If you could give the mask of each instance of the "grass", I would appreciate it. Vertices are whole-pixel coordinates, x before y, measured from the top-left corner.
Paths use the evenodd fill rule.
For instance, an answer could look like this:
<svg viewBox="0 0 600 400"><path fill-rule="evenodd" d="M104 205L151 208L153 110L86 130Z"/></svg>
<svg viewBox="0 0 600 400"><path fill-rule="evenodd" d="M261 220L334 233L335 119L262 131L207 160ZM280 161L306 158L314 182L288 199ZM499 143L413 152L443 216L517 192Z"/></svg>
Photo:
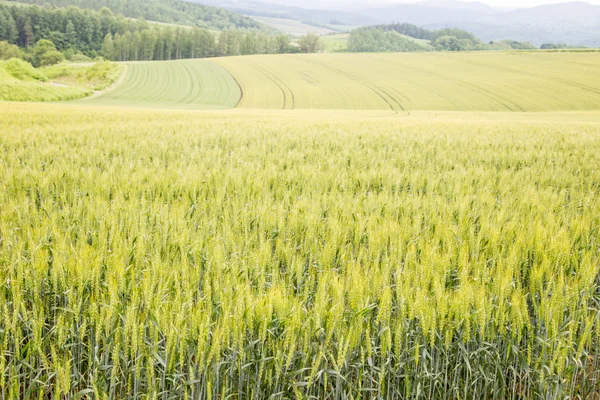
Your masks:
<svg viewBox="0 0 600 400"><path fill-rule="evenodd" d="M324 50L327 52L339 52L347 50L347 45L349 34L347 33L337 33L339 34L334 34L322 36L320 39L324 46Z"/></svg>
<svg viewBox="0 0 600 400"><path fill-rule="evenodd" d="M118 64L107 62L99 62L95 63L75 64L61 64L53 66L40 68L40 72L44 74L51 81L65 85L84 87L98 91L104 90L116 82L122 72L121 68Z"/></svg>
<svg viewBox="0 0 600 400"><path fill-rule="evenodd" d="M525 113L413 113L406 117L380 112L234 110L202 112L39 105L33 112L30 105L5 103L0 112L0 399L38 398L430 398L449 399L592 398L599 392L600 282L600 113L531 114Z"/></svg>
<svg viewBox="0 0 600 400"><path fill-rule="evenodd" d="M233 77L224 69L220 66L207 60L182 60L171 61L128 63L125 77L116 87L102 95L91 99L84 100L85 104L138 107L175 108L200 109L221 108L231 108L236 106L241 97L240 89Z"/></svg>
<svg viewBox="0 0 600 400"><path fill-rule="evenodd" d="M37 102L69 100L79 99L91 95L94 90L100 90L107 87L115 81L121 69L116 65L108 63L99 63L88 66L75 67L66 65L60 65L38 69L33 68L29 63L16 59L5 61L0 61L0 101L33 101Z"/></svg>
<svg viewBox="0 0 600 400"><path fill-rule="evenodd" d="M600 108L600 75L596 74L600 61L597 53L501 52L472 52L474 53L330 54L250 56L200 60L129 63L126 75L114 88L102 95L84 101L90 105L193 109L245 108L254 109L331 109L386 110L399 113L421 110L458 111L498 111L525 112L595 110ZM70 78L57 77L57 81L85 88L87 92L78 92L75 97L84 97L95 84L76 77L77 68L62 66L47 70L58 76L64 71L72 74ZM110 78L104 82L114 82L115 74L104 71ZM46 90L59 91L50 84L43 84ZM13 87L19 82L13 82L9 93L21 90ZM343 40L343 36L335 35L328 40ZM26 88L24 98L28 99L27 92L33 89ZM48 98L56 100L61 96Z"/></svg>
<svg viewBox="0 0 600 400"><path fill-rule="evenodd" d="M536 111L591 110L600 108L600 76L597 72L600 61L597 53L531 53L478 52L457 54L445 53L385 54L330 54L234 57L215 60L232 74L242 86L244 95L239 107L249 108L322 109L388 109L396 112L416 110L485 111Z"/></svg>

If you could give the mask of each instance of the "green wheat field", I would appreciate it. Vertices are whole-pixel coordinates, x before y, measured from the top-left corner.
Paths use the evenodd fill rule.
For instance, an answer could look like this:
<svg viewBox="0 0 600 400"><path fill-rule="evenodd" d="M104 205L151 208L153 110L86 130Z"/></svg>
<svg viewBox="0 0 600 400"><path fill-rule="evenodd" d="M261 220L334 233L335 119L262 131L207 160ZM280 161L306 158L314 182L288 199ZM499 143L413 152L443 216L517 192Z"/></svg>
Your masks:
<svg viewBox="0 0 600 400"><path fill-rule="evenodd" d="M0 399L599 399L600 385L600 55L593 53L332 54L248 57L197 61L130 63L115 86L88 99L54 104L0 102Z"/></svg>

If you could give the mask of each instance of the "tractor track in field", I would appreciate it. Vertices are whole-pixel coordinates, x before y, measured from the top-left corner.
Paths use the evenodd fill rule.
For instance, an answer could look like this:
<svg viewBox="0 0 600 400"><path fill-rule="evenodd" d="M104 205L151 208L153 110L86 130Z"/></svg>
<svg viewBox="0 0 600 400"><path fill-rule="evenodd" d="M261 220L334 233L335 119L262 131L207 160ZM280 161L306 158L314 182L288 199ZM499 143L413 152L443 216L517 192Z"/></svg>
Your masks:
<svg viewBox="0 0 600 400"><path fill-rule="evenodd" d="M510 111L514 111L514 107L520 111L525 112L525 110L519 105L485 89L471 83L455 78L446 76L446 75L435 73L428 70L420 69L403 64L390 61L386 61L389 63L394 65L403 67L415 71L433 76L443 79L450 79L459 83L459 85L467 89L480 94L500 104L508 110Z"/></svg>
<svg viewBox="0 0 600 400"><path fill-rule="evenodd" d="M282 93L284 98L283 109L287 109L287 100L288 96L285 90L289 91L291 100L291 109L295 109L295 97L293 91L289 87L273 74L264 68L258 65L253 65L254 68L261 73L270 80L277 86L278 86Z"/></svg>
<svg viewBox="0 0 600 400"><path fill-rule="evenodd" d="M397 104L401 111L406 111L400 102L400 101L383 89L377 85L365 81L351 74L326 64L314 61L304 60L305 62L327 69L338 74L346 77L363 86L367 88L376 94L389 106L389 108L397 114L399 112L394 106L391 101ZM391 100L387 99L381 92L388 96Z"/></svg>
<svg viewBox="0 0 600 400"><path fill-rule="evenodd" d="M557 80L565 84L572 86L574 86L586 91L597 94L600 94L600 89L588 86L584 84L580 83L576 83L568 80L557 78Z"/></svg>
<svg viewBox="0 0 600 400"><path fill-rule="evenodd" d="M589 86L582 83L573 82L567 79L556 77L546 76L542 79L549 80L555 80L565 84L569 86L573 86L586 91L597 94L600 94L600 88ZM506 72L507 70L500 68L496 66L480 62L472 62L475 64L489 68L497 70L497 71ZM540 75L521 70L515 71L510 71L512 72L530 77L539 79ZM549 72L558 74L560 72L552 69L548 69ZM591 67L591 64L583 63L576 63Z"/></svg>
<svg viewBox="0 0 600 400"><path fill-rule="evenodd" d="M523 69L513 70L505 69L497 67L497 66L481 62L477 62L473 61L472 63L483 67L492 69L501 72L506 72L508 71L516 74L525 76L536 79L540 79L546 81L557 81L562 83L568 86L572 86L595 94L600 94L600 88L593 87L580 83L573 82L569 80L557 77L549 76L540 76L540 74L536 74L525 71ZM549 72L554 73L558 73L558 71L552 70L546 70Z"/></svg>
<svg viewBox="0 0 600 400"><path fill-rule="evenodd" d="M245 93L244 89L239 81L228 69L223 67L219 65L233 80L236 84L240 91L240 95L239 99L236 104L233 108L239 108L241 104L245 97Z"/></svg>

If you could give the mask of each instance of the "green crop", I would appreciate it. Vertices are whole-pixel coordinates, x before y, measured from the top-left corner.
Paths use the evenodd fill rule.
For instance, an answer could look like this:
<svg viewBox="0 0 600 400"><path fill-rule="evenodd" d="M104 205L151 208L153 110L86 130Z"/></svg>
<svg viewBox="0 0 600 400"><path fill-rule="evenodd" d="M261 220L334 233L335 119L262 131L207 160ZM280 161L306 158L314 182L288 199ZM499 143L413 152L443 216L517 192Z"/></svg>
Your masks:
<svg viewBox="0 0 600 400"><path fill-rule="evenodd" d="M234 108L242 96L238 85L229 73L219 65L205 60L180 60L171 61L128 63L126 74L122 81L103 95L90 99L84 100L84 104L139 107L202 109Z"/></svg>
<svg viewBox="0 0 600 400"><path fill-rule="evenodd" d="M145 111L42 105L2 104L0 114L0 398L187 399L229 398L256 399L440 398L451 399L593 398L599 392L600 127L597 114L521 115L427 114L395 119L353 112L348 114L223 112Z"/></svg>

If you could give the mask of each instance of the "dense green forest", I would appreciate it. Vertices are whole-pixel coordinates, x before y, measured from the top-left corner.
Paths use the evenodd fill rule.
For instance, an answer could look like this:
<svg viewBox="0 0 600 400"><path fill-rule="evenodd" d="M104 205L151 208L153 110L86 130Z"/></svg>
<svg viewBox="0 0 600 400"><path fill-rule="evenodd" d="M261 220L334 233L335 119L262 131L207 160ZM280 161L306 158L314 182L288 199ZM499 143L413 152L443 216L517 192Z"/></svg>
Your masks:
<svg viewBox="0 0 600 400"><path fill-rule="evenodd" d="M219 8L178 0L12 0L21 3L41 5L50 5L60 7L74 6L98 11L105 7L128 18L142 18L153 21L186 25L215 30L232 29L246 29L265 30L269 29L257 21L239 14Z"/></svg>
<svg viewBox="0 0 600 400"><path fill-rule="evenodd" d="M107 59L117 61L148 60L162 60L255 54L287 53L301 50L293 45L286 35L272 36L260 31L245 31L237 29L222 30L217 37L209 30L197 28L159 26L150 24L143 19L137 20L127 19L120 15L115 15L107 7L97 11L75 7L60 8L0 6L0 41L5 41L28 50L41 39L49 40L69 58L69 54L81 53L92 58L102 56ZM30 61L36 64L31 55Z"/></svg>
<svg viewBox="0 0 600 400"><path fill-rule="evenodd" d="M481 50L526 49L535 49L536 47L530 43L505 40L506 41L484 43L472 33L460 29L450 28L435 30L428 30L412 24L404 23L400 24L379 25L360 28L351 31L348 43L348 52L398 52L421 51L472 51ZM429 41L429 45L422 45L409 38Z"/></svg>

